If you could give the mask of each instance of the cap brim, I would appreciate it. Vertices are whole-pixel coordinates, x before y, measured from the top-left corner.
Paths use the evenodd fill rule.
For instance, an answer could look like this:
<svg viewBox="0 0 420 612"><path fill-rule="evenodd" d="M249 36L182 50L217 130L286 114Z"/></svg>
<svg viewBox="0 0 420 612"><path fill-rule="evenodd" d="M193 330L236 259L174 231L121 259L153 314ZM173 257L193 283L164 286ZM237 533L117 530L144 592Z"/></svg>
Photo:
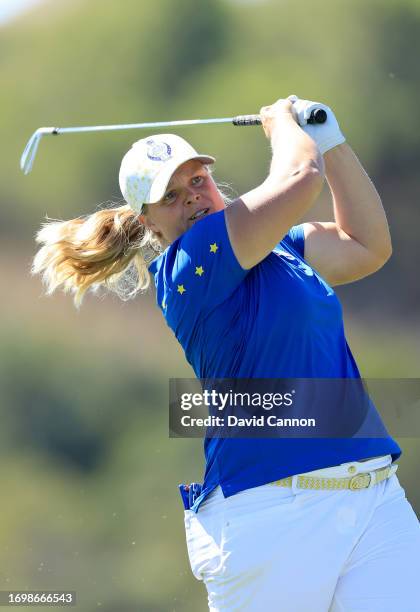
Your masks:
<svg viewBox="0 0 420 612"><path fill-rule="evenodd" d="M159 202L164 196L171 178L174 173L180 166L188 161L197 160L205 164L212 164L216 161L214 157L199 154L192 156L180 160L178 159L171 163L167 163L160 173L156 177L151 187L147 201L143 202L146 204L151 204Z"/></svg>

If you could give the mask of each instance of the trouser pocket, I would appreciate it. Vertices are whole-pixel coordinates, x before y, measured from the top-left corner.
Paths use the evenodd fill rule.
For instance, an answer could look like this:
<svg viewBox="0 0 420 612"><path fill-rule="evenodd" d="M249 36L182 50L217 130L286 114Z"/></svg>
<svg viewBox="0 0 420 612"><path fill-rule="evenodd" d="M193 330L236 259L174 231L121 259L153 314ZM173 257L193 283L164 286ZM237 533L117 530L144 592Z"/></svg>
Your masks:
<svg viewBox="0 0 420 612"><path fill-rule="evenodd" d="M220 544L220 531L217 525L218 522L216 518L204 521L200 518L199 514L195 514L192 510L184 510L184 517L187 548L191 569L193 574L198 580L202 580L208 576L217 574L222 570L223 560Z"/></svg>

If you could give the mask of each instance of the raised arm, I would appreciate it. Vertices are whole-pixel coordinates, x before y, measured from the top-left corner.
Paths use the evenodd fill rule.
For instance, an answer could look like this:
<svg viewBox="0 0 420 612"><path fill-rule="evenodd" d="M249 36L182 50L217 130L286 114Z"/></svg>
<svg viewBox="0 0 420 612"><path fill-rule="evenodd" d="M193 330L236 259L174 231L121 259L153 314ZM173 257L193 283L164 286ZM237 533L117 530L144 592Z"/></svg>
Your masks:
<svg viewBox="0 0 420 612"><path fill-rule="evenodd" d="M324 156L326 177L332 195L334 212L334 222L312 222L304 224L305 242L305 259L313 267L332 285L348 283L364 277L378 270L387 260L392 253L391 241L387 222L380 198L373 184L351 148L347 145L334 113L327 105L294 97L294 107L304 131L316 142L320 151ZM328 120L322 124L305 124L304 120L313 106L324 108Z"/></svg>
<svg viewBox="0 0 420 612"><path fill-rule="evenodd" d="M237 199L226 210L227 227L232 247L239 262L243 268L248 269L257 264L269 254L274 247L301 218L313 204L322 189L324 177L324 166L322 157L314 140L301 129L294 118L292 103L288 100L279 100L274 105L262 108L260 113L264 130L271 142L272 150L272 158L269 175L261 185Z"/></svg>
<svg viewBox="0 0 420 612"><path fill-rule="evenodd" d="M378 270L389 258L392 252L391 239L385 213L379 196L372 182L349 145L344 143L326 152L324 156L327 180L332 194L335 222L314 222L304 224L305 240L305 259L332 285L349 283L364 277Z"/></svg>

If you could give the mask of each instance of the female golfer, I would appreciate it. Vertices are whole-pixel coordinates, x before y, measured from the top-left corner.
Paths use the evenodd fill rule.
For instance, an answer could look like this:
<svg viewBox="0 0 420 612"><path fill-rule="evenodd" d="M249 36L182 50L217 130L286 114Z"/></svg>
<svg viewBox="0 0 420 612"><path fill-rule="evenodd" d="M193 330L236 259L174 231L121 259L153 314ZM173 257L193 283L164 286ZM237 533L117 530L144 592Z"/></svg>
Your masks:
<svg viewBox="0 0 420 612"><path fill-rule="evenodd" d="M160 310L179 341L198 378L252 379L256 378L361 379L345 338L341 308L332 286L358 280L378 270L392 254L387 222L378 194L342 134L332 111L326 106L327 120L323 125L305 124L313 103L292 97L261 109L262 124L273 151L268 176L259 186L227 205L210 172L214 158L197 153L183 138L168 134L151 136L135 143L122 161L119 186L128 205L100 211L68 222L45 222L36 239L42 245L33 262L33 273L42 273L49 294L60 286L73 293L78 307L87 288L109 287L125 297L126 279L138 274L131 295L147 288L152 273ZM349 612L420 612L418 571L420 543L419 523L395 475L395 461L402 451L386 431L382 436L249 438L210 438L205 441L206 469L203 484L182 487L188 552L193 574L207 586L209 608L214 611ZM326 176L332 194L335 222L296 224L317 200ZM326 421L339 423L349 416L325 403Z"/></svg>

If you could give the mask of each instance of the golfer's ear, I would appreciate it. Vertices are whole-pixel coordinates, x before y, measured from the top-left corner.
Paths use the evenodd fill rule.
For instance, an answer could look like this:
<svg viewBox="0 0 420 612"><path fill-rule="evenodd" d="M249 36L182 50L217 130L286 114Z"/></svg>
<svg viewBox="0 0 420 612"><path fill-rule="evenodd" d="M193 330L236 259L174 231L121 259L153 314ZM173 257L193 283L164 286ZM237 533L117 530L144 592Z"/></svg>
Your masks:
<svg viewBox="0 0 420 612"><path fill-rule="evenodd" d="M151 230L158 235L160 235L160 234L156 225L147 214L141 213L138 217L139 221L146 227Z"/></svg>
<svg viewBox="0 0 420 612"><path fill-rule="evenodd" d="M150 219L146 214L142 213L138 215L138 218L141 224L145 225L147 227L152 229L153 222Z"/></svg>

